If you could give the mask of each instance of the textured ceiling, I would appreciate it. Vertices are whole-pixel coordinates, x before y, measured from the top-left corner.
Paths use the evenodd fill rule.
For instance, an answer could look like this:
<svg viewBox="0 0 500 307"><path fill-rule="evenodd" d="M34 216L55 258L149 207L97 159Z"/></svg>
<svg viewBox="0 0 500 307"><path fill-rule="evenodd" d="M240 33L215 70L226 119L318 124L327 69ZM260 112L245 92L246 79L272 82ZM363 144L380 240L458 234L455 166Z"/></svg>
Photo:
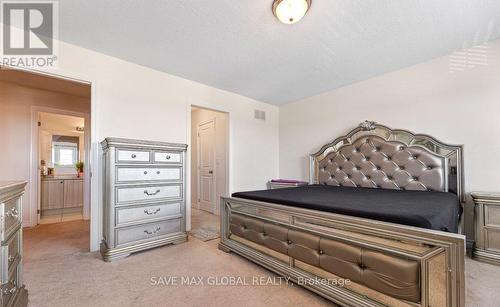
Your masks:
<svg viewBox="0 0 500 307"><path fill-rule="evenodd" d="M377 75L422 62L500 37L500 0L314 0L311 9L301 22L290 26L279 23L271 13L272 0L134 0L60 0L60 36L61 40L175 75L277 105L308 97Z"/></svg>

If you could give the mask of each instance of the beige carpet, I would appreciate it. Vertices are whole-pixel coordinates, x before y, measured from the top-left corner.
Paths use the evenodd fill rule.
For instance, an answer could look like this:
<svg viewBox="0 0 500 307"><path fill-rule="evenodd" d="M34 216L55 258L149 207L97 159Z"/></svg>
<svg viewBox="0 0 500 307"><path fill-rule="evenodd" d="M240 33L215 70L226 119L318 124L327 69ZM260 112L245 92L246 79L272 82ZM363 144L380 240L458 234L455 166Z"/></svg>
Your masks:
<svg viewBox="0 0 500 307"><path fill-rule="evenodd" d="M191 217L191 231L188 233L191 235L202 241L208 241L216 239L220 237L220 231L219 233L220 226L219 217L210 213L200 210L192 208Z"/></svg>
<svg viewBox="0 0 500 307"><path fill-rule="evenodd" d="M209 277L240 276L250 278L254 276L271 277L276 275L236 255L222 252L217 249L217 240L203 242L192 237L187 243L174 246L168 246L140 253L114 263L104 263L98 253L87 253L89 224L82 221L71 222L39 226L35 228L25 230L25 258L24 281L29 291L29 306L215 306L332 306L329 302L314 294L297 286L278 285L268 286L180 286L152 285L152 276L156 284L164 276L191 277L198 276ZM500 301L500 267L468 260L467 265L467 306L497 306Z"/></svg>

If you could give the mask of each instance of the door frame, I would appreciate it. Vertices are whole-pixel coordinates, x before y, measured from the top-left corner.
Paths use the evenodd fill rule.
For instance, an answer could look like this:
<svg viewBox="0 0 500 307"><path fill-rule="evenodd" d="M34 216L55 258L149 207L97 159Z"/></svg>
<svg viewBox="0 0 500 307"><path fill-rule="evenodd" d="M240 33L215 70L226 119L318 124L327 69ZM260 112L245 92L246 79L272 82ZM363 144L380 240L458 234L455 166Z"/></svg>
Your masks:
<svg viewBox="0 0 500 307"><path fill-rule="evenodd" d="M212 194L213 196L211 202L212 204L211 213L217 215L216 208L217 210L217 169L216 161L217 147L217 132L216 117L200 122L197 126L197 161L196 170L197 189L196 193L197 207L200 211L201 207L199 202L201 193L200 158L200 130L200 126L213 122L214 136L213 155L213 159L212 163L213 167L212 186Z"/></svg>
<svg viewBox="0 0 500 307"><path fill-rule="evenodd" d="M85 84L89 85L91 90L90 101L90 119L89 132L90 140L89 144L91 148L89 160L87 164L90 170L90 238L89 249L91 252L99 250L100 238L102 231L101 211L99 206L100 200L99 194L101 181L100 176L93 176L93 174L99 174L100 168L99 153L99 141L95 132L97 125L97 113L96 109L97 101L97 94L96 89L99 83L95 78L85 74L56 69L48 71L29 68L8 66L6 68L49 77ZM34 177L37 172L36 168L38 164L33 165L32 157L34 148L30 147L30 170L29 179L31 183ZM36 199L33 199L33 193L30 193L30 204L36 203ZM23 227L30 226L23 222ZM32 220L31 215L28 223Z"/></svg>
<svg viewBox="0 0 500 307"><path fill-rule="evenodd" d="M39 211L41 204L41 178L39 166L39 128L38 123L39 113L46 113L84 118L84 148L85 152L84 177L84 199L83 216L84 220L90 220L91 196L91 169L89 161L90 161L91 152L90 135L91 135L90 114L86 113L48 107L32 106L31 111L31 162L30 183L32 183L30 193L30 213L29 226L33 227L38 225L40 216Z"/></svg>
<svg viewBox="0 0 500 307"><path fill-rule="evenodd" d="M192 142L191 137L193 132L192 129L192 108L194 107L217 112L224 113L226 116L227 122L225 134L226 136L226 148L225 152L226 154L225 161L226 165L225 180L225 190L226 196L230 194L231 188L230 180L231 168L230 162L231 160L231 152L230 148L231 142L232 115L229 108L205 101L201 101L197 99L189 99L186 105L187 125L187 133L186 138L188 141L188 145L186 163L187 174L186 179L187 184L186 187L186 229L191 231L191 211L192 201L191 184L192 180L191 175L191 168L196 166L191 166L191 158L193 153L192 150Z"/></svg>

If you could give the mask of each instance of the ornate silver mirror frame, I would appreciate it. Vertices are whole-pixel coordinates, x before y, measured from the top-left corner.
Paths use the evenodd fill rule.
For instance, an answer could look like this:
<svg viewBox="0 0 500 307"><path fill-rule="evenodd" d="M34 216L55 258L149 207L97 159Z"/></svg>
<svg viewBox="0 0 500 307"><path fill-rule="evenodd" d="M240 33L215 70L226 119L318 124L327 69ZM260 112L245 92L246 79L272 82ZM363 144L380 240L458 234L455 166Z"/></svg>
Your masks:
<svg viewBox="0 0 500 307"><path fill-rule="evenodd" d="M461 203L465 202L464 183L463 160L463 145L452 145L444 143L431 136L424 134L416 134L406 130L398 129L392 129L386 126L370 121L365 121L346 135L340 137L325 145L318 151L310 155L310 183L314 184L318 183L319 169L319 163L330 154L337 152L345 146L349 146L356 142L359 138L370 136L377 136L388 142L396 142L401 143L408 147L419 147L437 156L444 158L444 192L456 193Z"/></svg>

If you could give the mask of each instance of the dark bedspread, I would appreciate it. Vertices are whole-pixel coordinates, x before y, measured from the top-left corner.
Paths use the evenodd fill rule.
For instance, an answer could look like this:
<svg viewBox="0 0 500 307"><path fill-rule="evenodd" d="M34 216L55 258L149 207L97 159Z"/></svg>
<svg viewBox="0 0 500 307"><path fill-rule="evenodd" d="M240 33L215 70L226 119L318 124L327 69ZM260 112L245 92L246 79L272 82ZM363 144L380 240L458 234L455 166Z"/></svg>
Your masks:
<svg viewBox="0 0 500 307"><path fill-rule="evenodd" d="M292 206L347 215L431 229L457 233L459 219L462 209L455 194L442 192L398 190L317 185L310 185L301 187L232 193L233 197L248 199Z"/></svg>

